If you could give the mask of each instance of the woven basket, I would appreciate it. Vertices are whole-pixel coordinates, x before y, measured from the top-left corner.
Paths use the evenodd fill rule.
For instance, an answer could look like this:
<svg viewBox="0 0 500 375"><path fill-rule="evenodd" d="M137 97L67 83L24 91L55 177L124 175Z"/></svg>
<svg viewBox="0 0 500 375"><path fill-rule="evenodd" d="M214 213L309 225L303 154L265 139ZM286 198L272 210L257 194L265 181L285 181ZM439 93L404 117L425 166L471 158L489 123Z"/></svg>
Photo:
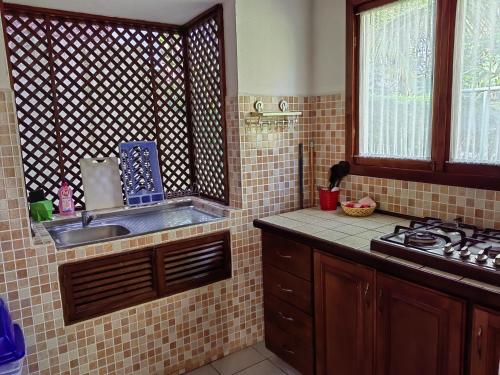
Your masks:
<svg viewBox="0 0 500 375"><path fill-rule="evenodd" d="M364 217L372 215L375 210L376 207L362 208L353 208L344 206L344 203L341 203L342 208L346 215L350 216L359 217Z"/></svg>

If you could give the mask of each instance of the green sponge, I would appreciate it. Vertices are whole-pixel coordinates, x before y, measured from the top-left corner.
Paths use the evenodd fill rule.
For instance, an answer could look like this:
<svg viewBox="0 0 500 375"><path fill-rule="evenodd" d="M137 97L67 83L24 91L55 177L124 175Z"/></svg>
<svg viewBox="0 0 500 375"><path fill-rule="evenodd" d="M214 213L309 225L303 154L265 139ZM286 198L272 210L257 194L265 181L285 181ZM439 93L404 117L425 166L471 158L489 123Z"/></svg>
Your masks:
<svg viewBox="0 0 500 375"><path fill-rule="evenodd" d="M36 221L38 222L52 219L53 204L52 201L48 200L43 200L41 201L35 202L30 204L30 209L32 218Z"/></svg>

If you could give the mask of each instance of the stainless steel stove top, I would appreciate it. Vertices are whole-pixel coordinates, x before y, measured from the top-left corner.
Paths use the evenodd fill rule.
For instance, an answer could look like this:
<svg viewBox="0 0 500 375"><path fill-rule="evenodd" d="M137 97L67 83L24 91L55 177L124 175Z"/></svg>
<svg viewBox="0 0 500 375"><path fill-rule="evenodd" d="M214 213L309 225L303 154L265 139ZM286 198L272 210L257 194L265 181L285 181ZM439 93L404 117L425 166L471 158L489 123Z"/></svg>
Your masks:
<svg viewBox="0 0 500 375"><path fill-rule="evenodd" d="M480 229L474 226L462 223L459 219L453 222L445 222L431 217L418 220L413 220L409 227L396 226L393 232L372 241L371 248L377 251L396 256L460 275L495 284L500 286L500 230L488 229Z"/></svg>

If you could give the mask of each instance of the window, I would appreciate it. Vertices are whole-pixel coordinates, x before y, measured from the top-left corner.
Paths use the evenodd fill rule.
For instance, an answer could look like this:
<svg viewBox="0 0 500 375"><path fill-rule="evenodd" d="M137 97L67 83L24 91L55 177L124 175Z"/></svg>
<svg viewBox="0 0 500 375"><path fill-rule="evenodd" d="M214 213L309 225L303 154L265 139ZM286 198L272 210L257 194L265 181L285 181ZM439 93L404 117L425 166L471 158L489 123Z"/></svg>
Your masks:
<svg viewBox="0 0 500 375"><path fill-rule="evenodd" d="M80 158L118 156L118 146L121 142L137 140L154 140L157 144L164 187L168 196L189 195L199 192L203 196L227 203L228 199L224 102L224 68L222 6L217 6L184 26L175 26L116 19L5 4L4 19L13 87L15 92L27 192L43 188L51 199L57 202L57 191L63 178L68 179L75 190L75 202L84 208L83 191L79 165Z"/></svg>
<svg viewBox="0 0 500 375"><path fill-rule="evenodd" d="M347 34L346 111L346 157L352 164L352 173L362 175L500 190L500 3L496 0L348 0Z"/></svg>
<svg viewBox="0 0 500 375"><path fill-rule="evenodd" d="M434 58L435 2L431 0L406 0L393 3L361 13L360 38L360 61L359 156L428 160L431 156L430 138L432 115L432 91Z"/></svg>
<svg viewBox="0 0 500 375"><path fill-rule="evenodd" d="M451 161L462 163L471 163L500 164L500 4L498 0L459 0L458 4L455 49L453 93L453 105Z"/></svg>

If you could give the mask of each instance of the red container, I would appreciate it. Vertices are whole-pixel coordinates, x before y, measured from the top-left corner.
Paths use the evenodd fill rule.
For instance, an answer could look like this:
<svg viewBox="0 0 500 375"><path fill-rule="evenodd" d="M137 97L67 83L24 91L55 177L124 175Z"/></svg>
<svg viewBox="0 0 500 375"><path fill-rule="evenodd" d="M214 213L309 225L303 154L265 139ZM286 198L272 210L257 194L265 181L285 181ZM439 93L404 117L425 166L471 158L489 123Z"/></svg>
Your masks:
<svg viewBox="0 0 500 375"><path fill-rule="evenodd" d="M340 191L333 191L333 192L327 189L323 188L319 191L320 202L320 206L321 210L336 210L338 204Z"/></svg>

